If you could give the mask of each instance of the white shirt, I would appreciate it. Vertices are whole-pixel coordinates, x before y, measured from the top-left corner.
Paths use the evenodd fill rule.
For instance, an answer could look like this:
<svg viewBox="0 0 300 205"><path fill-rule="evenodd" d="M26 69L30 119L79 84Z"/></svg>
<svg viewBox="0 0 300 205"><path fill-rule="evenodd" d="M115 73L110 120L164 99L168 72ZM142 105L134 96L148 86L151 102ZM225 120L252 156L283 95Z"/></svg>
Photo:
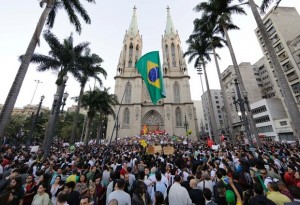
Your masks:
<svg viewBox="0 0 300 205"><path fill-rule="evenodd" d="M183 187L177 182L171 186L168 196L169 204L172 205L191 205L193 204L191 199L186 188Z"/></svg>

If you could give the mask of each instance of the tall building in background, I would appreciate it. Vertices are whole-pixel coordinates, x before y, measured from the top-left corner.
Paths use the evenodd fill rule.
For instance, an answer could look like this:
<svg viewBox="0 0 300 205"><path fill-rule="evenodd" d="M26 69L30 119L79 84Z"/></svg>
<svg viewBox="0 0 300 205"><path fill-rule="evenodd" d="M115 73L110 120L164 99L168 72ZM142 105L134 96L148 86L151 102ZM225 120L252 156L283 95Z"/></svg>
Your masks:
<svg viewBox="0 0 300 205"><path fill-rule="evenodd" d="M295 100L298 102L298 106L300 109L300 96L299 87L300 78L299 61L300 37L299 39L300 31L300 17L298 13L295 8L291 7L279 7L275 10L274 8L265 16L263 20L276 52L278 56L280 62L284 71L290 87L292 89ZM270 77L274 83L275 86L279 92L275 92L278 98L282 99L282 95L280 93L280 89L277 84L275 72L268 53L266 49L259 30L258 27L255 32L260 45L269 65L269 69ZM282 104L285 106L285 103Z"/></svg>
<svg viewBox="0 0 300 205"><path fill-rule="evenodd" d="M169 8L167 10L167 18L166 29L161 42L162 48L161 57L162 67L167 98L162 99L154 106L150 99L150 97L145 85L140 75L134 67L137 60L142 56L143 40L139 32L137 23L136 8L134 8L132 19L128 30L125 35L117 68L117 72L115 78L115 92L121 105L115 107L115 113L117 114L120 107L120 111L116 121L110 116L108 120L107 134L108 138L113 137L113 139L128 136L133 136L140 133L145 124L150 131L161 131L165 130L168 133L178 135L185 135L187 129L192 131L191 137L195 139L197 135L197 120L194 108L194 104L191 99L188 71L181 46L181 42L178 33L175 28L172 21ZM117 128L112 136L114 126Z"/></svg>
<svg viewBox="0 0 300 205"><path fill-rule="evenodd" d="M225 91L228 97L223 100L227 100L229 105L230 105L232 118L233 120L233 133L236 134L240 133L242 126L241 116L239 111L239 107L237 111L232 98L232 93L237 91L234 82L235 76L236 76L234 68L232 65L230 65L221 73L223 85L225 87ZM247 93L249 104L250 104L257 101L262 99L261 95L259 79L260 79L258 72L255 72L252 65L247 62L243 62L239 64L239 68L244 86Z"/></svg>
<svg viewBox="0 0 300 205"><path fill-rule="evenodd" d="M205 129L205 125L204 110L202 100L195 100L194 103L195 110L197 118L197 123L199 134L202 137L204 137L208 135L208 134Z"/></svg>
<svg viewBox="0 0 300 205"><path fill-rule="evenodd" d="M215 137L219 136L224 132L226 128L225 126L224 119L223 115L222 108L224 105L223 99L222 95L221 90L217 89L210 89L210 92L212 97L212 101L213 105L212 106L214 113L217 125L218 133ZM202 101L204 117L205 125L205 131L208 135L210 130L211 132L212 130L211 123L210 112L208 108L208 102L209 104L208 95L208 91L207 91L201 96L202 100L200 101Z"/></svg>

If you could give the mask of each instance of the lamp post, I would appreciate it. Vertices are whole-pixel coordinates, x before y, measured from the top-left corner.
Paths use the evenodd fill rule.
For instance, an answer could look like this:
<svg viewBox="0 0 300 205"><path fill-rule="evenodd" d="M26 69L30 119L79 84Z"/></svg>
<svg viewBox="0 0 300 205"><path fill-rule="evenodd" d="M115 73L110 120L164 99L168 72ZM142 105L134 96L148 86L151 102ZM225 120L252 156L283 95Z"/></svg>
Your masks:
<svg viewBox="0 0 300 205"><path fill-rule="evenodd" d="M202 96L204 93L204 89L202 79L202 68L199 64L198 67L195 69L197 69L197 73L200 77L201 86L202 90ZM212 137L211 131L210 120L210 115L208 115L208 120L207 125L209 137ZM202 109L209 110L208 106L207 106L206 102L202 102L204 108Z"/></svg>
<svg viewBox="0 0 300 205"><path fill-rule="evenodd" d="M117 124L115 124L116 128L116 134L115 143L117 144L118 135L118 131L120 127L120 125L118 119L118 115L117 115L115 123Z"/></svg>
<svg viewBox="0 0 300 205"><path fill-rule="evenodd" d="M40 81L41 80L33 80L36 82L36 86L31 100L30 102L30 106L31 105L34 98L36 92L39 84L44 82Z"/></svg>
<svg viewBox="0 0 300 205"><path fill-rule="evenodd" d="M59 84L58 85L58 91L54 96L54 98L52 106L52 110L48 124L47 130L44 141L45 152L44 153L44 157L47 158L50 153L51 147L53 141L53 137L55 132L56 125L59 113L60 113L60 108L63 102L63 98L67 96L63 94L66 86L66 83L68 79L68 76L66 75L62 77L62 79L58 79L62 82Z"/></svg>
<svg viewBox="0 0 300 205"><path fill-rule="evenodd" d="M184 125L186 133L187 133L188 128L189 124L187 121L186 117L186 113L185 115L185 120Z"/></svg>
<svg viewBox="0 0 300 205"><path fill-rule="evenodd" d="M234 79L234 83L236 91L236 92L232 91L232 96L233 102L235 106L237 112L240 111L242 120L243 122L246 136L251 147L253 147L253 145L252 134L250 130L250 126L248 120L247 114L246 113L248 109L249 112L250 110L249 102L248 100L247 93L246 91L242 91L242 94L240 90L238 81L236 77ZM237 95L237 99L236 97ZM247 108L247 110L245 109Z"/></svg>
<svg viewBox="0 0 300 205"><path fill-rule="evenodd" d="M32 140L32 138L34 129L38 118L39 114L42 104L43 101L45 97L43 94L41 97L40 103L39 103L37 111L34 117L33 118L29 134L26 141L26 148L27 150L30 145Z"/></svg>
<svg viewBox="0 0 300 205"><path fill-rule="evenodd" d="M63 113L64 106L66 105L66 101L69 95L66 91L63 95L62 106L61 113Z"/></svg>

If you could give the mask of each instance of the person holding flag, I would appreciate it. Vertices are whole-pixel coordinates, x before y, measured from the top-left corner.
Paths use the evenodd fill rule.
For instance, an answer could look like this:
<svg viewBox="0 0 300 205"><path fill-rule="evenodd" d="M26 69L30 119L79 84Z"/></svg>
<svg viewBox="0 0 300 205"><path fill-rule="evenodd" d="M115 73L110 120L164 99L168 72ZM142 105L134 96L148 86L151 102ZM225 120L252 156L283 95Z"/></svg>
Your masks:
<svg viewBox="0 0 300 205"><path fill-rule="evenodd" d="M159 99L164 98L166 97L161 69L160 63L159 52L157 51L153 51L144 55L136 62L135 66L144 81L150 96L152 102L155 106Z"/></svg>

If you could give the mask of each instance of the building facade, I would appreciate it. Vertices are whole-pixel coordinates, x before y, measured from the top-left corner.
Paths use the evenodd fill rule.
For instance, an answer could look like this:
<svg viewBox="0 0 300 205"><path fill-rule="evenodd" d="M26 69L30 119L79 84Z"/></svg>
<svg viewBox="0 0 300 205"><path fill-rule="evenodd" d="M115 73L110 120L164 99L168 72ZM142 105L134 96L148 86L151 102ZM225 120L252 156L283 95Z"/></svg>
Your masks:
<svg viewBox="0 0 300 205"><path fill-rule="evenodd" d="M281 100L277 98L270 98L268 99L263 99L254 103L250 105L259 135L262 141L289 141L294 140L292 128L290 123L288 117Z"/></svg>
<svg viewBox="0 0 300 205"><path fill-rule="evenodd" d="M225 132L226 127L225 126L223 113L222 109L224 105L221 89L211 89L210 91L212 99L212 106L214 113L215 119L216 119L218 134L217 132L216 136L220 136L223 132ZM205 133L210 133L210 131L212 131L210 115L208 107L209 100L208 97L208 91L207 91L201 96L202 100L203 110L205 126L204 125Z"/></svg>
<svg viewBox="0 0 300 205"><path fill-rule="evenodd" d="M232 97L233 93L236 97L235 77L235 73L234 66L230 65L221 73L223 85L225 87L225 91L227 95L227 99L222 99L227 101L231 109L231 112L233 124L233 134L237 135L242 131L243 131L242 125L241 114L240 114L238 105L235 105L233 100ZM258 72L255 72L252 65L247 62L243 62L239 64L239 68L244 86L247 93L247 97L250 104L257 101L262 99L261 94L261 88L260 88L258 83L260 78Z"/></svg>
<svg viewBox="0 0 300 205"><path fill-rule="evenodd" d="M300 29L300 17L298 13L295 8L289 7L279 7L275 9L274 8L262 19L266 27L282 67L285 73L289 85L293 92L294 97L296 102L298 102L298 107L300 108L300 99L299 84L300 80L299 78L300 74L299 65L299 53L300 45L299 41ZM270 77L279 91L275 93L277 97L283 100L280 93L280 89L276 81L276 77L275 72L268 53L266 49L259 30L258 27L255 31L258 40L262 50L266 58L270 68L269 69ZM286 105L283 103L284 107Z"/></svg>
<svg viewBox="0 0 300 205"><path fill-rule="evenodd" d="M139 32L137 23L136 8L134 8L133 14L129 28L125 35L117 68L115 79L115 87L114 91L118 98L120 104L114 108L117 116L115 120L110 116L108 120L107 134L108 138L114 139L139 134L145 125L147 126L149 131L154 131L158 130L177 135L185 135L187 129L192 131L191 138L196 138L197 134L196 128L197 120L194 109L194 105L191 99L188 71L181 46L181 42L177 31L176 31L171 18L169 8L167 11L167 18L166 29L161 41L162 49L162 65L163 77L166 93L166 98L162 99L155 105L151 102L149 94L143 81L140 75L134 67L136 62L142 56L143 40Z"/></svg>

